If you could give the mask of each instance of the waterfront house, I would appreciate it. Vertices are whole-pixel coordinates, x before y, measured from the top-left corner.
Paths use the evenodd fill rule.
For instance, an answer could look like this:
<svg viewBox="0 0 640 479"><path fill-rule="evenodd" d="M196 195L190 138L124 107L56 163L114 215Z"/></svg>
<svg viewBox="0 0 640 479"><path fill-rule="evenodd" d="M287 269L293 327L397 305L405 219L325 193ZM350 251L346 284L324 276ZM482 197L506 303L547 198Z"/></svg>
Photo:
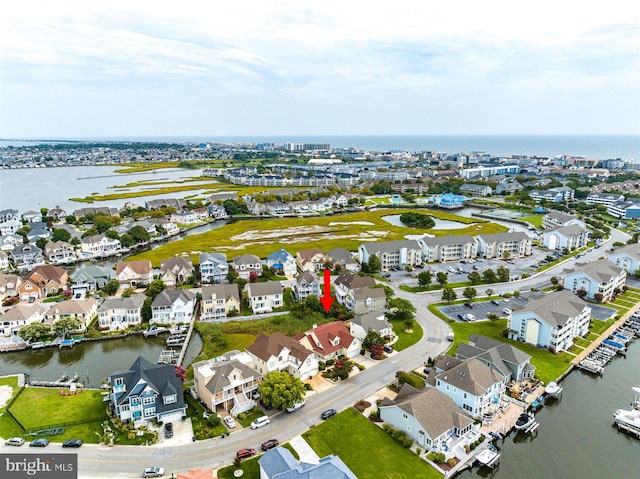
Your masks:
<svg viewBox="0 0 640 479"><path fill-rule="evenodd" d="M74 295L82 295L102 289L113 276L113 269L96 265L89 265L74 272L71 279L73 283L71 287Z"/></svg>
<svg viewBox="0 0 640 479"><path fill-rule="evenodd" d="M224 206L214 203L210 203L207 207L208 216L214 219L225 219L230 218L225 209Z"/></svg>
<svg viewBox="0 0 640 479"><path fill-rule="evenodd" d="M544 248L545 247L552 250L561 251L564 249L571 251L586 246L589 241L589 231L586 229L576 224L570 224L569 226L559 227L545 231L542 236Z"/></svg>
<svg viewBox="0 0 640 479"><path fill-rule="evenodd" d="M187 205L185 200L181 198L159 198L157 199L152 199L145 202L146 209L151 210L155 210L159 209L163 207L173 207L177 211L181 211L187 208Z"/></svg>
<svg viewBox="0 0 640 479"><path fill-rule="evenodd" d="M178 234L180 230L177 225L173 222L165 218L152 218L147 221L155 225L157 232L163 234L167 236L172 236Z"/></svg>
<svg viewBox="0 0 640 479"><path fill-rule="evenodd" d="M12 274L0 273L0 302L4 301L7 298L19 296L19 289L22 282L22 278L16 274Z"/></svg>
<svg viewBox="0 0 640 479"><path fill-rule="evenodd" d="M301 250L296 253L296 261L299 272L310 271L317 272L325 268L325 264L329 261L329 259L325 252L320 249L310 249L306 250Z"/></svg>
<svg viewBox="0 0 640 479"><path fill-rule="evenodd" d="M196 300L196 295L190 291L181 289L169 290L164 289L161 293L156 296L151 305L152 317L150 323L170 324L185 323L190 323L192 319Z"/></svg>
<svg viewBox="0 0 640 479"><path fill-rule="evenodd" d="M62 241L57 241L55 242L49 241L45 244L44 251L44 255L50 263L57 264L63 264L75 262L77 258L75 251L74 246L69 243Z"/></svg>
<svg viewBox="0 0 640 479"><path fill-rule="evenodd" d="M523 257L532 255L532 239L524 232L505 232L507 233L487 234L482 234L475 237L478 244L477 250L479 256L490 259L495 258Z"/></svg>
<svg viewBox="0 0 640 479"><path fill-rule="evenodd" d="M418 389L405 383L400 389L395 399L384 398L379 405L380 419L396 429L403 431L417 443L418 447L426 449L430 452L443 453L447 457L459 456L464 453L463 444L468 444L479 436L479 432L472 419L463 413L450 396L435 388L430 387L422 389ZM462 444L460 439L465 439L468 435L473 437ZM463 451L456 450L459 446Z"/></svg>
<svg viewBox="0 0 640 479"><path fill-rule="evenodd" d="M386 319L385 314L379 311L370 311L356 316L350 320L350 334L362 342L366 337L369 332L373 331L377 333L382 337L392 337L394 334L391 323Z"/></svg>
<svg viewBox="0 0 640 479"><path fill-rule="evenodd" d="M270 282L256 283L250 283L246 286L247 292L247 296L251 309L254 314L267 313L273 312L274 309L278 309L284 307L283 289L281 283L276 281L268 281Z"/></svg>
<svg viewBox="0 0 640 479"><path fill-rule="evenodd" d="M363 243L358 247L359 260L361 264L367 263L372 255L377 256L380 261L380 267L382 271L388 271L394 268L403 268L407 266L413 267L422 263L422 249L417 240L397 240L396 241Z"/></svg>
<svg viewBox="0 0 640 479"><path fill-rule="evenodd" d="M375 286L375 279L370 276L361 276L344 270L335 280L334 283L335 296L338 303L343 304L348 310L355 311L356 309L356 303L355 294L357 290L368 288Z"/></svg>
<svg viewBox="0 0 640 479"><path fill-rule="evenodd" d="M0 210L0 223L2 223L13 220L18 221L20 220L20 216L18 210L14 209L3 209L5 210Z"/></svg>
<svg viewBox="0 0 640 479"><path fill-rule="evenodd" d="M261 334L257 337L253 344L247 347L246 351L251 355L252 359L253 368L264 376L270 372L277 371L285 371L295 377L305 380L314 377L318 372L318 362L313 352L294 340L279 332L277 332L269 336Z"/></svg>
<svg viewBox="0 0 640 479"><path fill-rule="evenodd" d="M15 234L9 234L5 235L0 235L0 250L9 252L13 250L17 245L23 245L23 240L22 236Z"/></svg>
<svg viewBox="0 0 640 479"><path fill-rule="evenodd" d="M136 427L149 425L153 421L171 422L180 420L187 413L182 391L182 381L176 374L174 365L152 364L140 355L128 370L115 372L110 376L111 394L111 406L119 419L125 422L132 421Z"/></svg>
<svg viewBox="0 0 640 479"><path fill-rule="evenodd" d="M19 271L30 271L37 267L45 265L45 260L41 249L34 244L30 243L22 244L16 245L10 253L11 260Z"/></svg>
<svg viewBox="0 0 640 479"><path fill-rule="evenodd" d="M336 359L340 356L345 356L351 358L359 354L362 347L361 341L350 334L350 333L342 321L334 321L318 326L314 325L313 329L305 332L296 334L294 339L307 348L313 351L317 360L326 362L331 359Z"/></svg>
<svg viewBox="0 0 640 479"><path fill-rule="evenodd" d="M559 187L555 188L551 188L546 190L530 190L529 195L534 201L539 202L544 200L557 203L563 201L572 199L574 196L574 190L568 187Z"/></svg>
<svg viewBox="0 0 640 479"><path fill-rule="evenodd" d="M603 259L588 264L579 266L572 270L566 273L562 283L565 288L580 296L584 296L589 299L601 302L606 302L610 301L617 290L621 290L626 285L626 271L622 268L613 264L607 259Z"/></svg>
<svg viewBox="0 0 640 479"><path fill-rule="evenodd" d="M517 381L533 378L536 368L530 362L531 356L510 344L500 342L490 338L475 334L471 334L467 343L460 343L456 351L456 358L462 360L475 358L489 366L507 378L507 382L512 380Z"/></svg>
<svg viewBox="0 0 640 479"><path fill-rule="evenodd" d="M242 254L244 255L235 256L231 265L241 279L249 280L252 273L258 276L262 276L262 270L263 266L262 262L258 256L251 254Z"/></svg>
<svg viewBox="0 0 640 479"><path fill-rule="evenodd" d="M57 221L60 221L66 218L67 214L66 210L65 210L61 208L57 205L56 207L49 210L48 215L50 217Z"/></svg>
<svg viewBox="0 0 640 479"><path fill-rule="evenodd" d="M17 304L4 311L1 317L0 324L0 335L5 336L10 336L18 333L19 329L31 323L42 323L43 319L43 315L46 308L39 304Z"/></svg>
<svg viewBox="0 0 640 479"><path fill-rule="evenodd" d="M419 240L422 249L424 262L438 262L457 261L464 259L475 258L477 255L477 242L469 235L450 235L452 236L425 237Z"/></svg>
<svg viewBox="0 0 640 479"><path fill-rule="evenodd" d="M86 331L90 324L95 319L97 314L98 304L93 298L78 300L73 299L52 303L48 310L44 314L43 319L46 324L53 326L58 320L72 318L80 321L80 327L73 332L82 332Z"/></svg>
<svg viewBox="0 0 640 479"><path fill-rule="evenodd" d="M188 225L194 224L200 221L198 215L192 211L180 211L173 213L169 216L169 220L179 225L183 224Z"/></svg>
<svg viewBox="0 0 640 479"><path fill-rule="evenodd" d="M361 268L360 264L353 256L349 251L344 248L335 248L327 252L327 255L331 264L333 270L339 269L348 271L354 273L359 272Z"/></svg>
<svg viewBox="0 0 640 479"><path fill-rule="evenodd" d="M609 255L608 260L615 265L622 268L630 275L638 275L638 271L640 270L640 243L634 243L625 246L617 250Z"/></svg>
<svg viewBox="0 0 640 479"><path fill-rule="evenodd" d="M430 203L437 207L445 209L456 209L464 207L464 202L468 200L468 198L462 195L458 195L451 193L446 193L444 194L436 195L429 200L429 204Z"/></svg>
<svg viewBox="0 0 640 479"><path fill-rule="evenodd" d="M244 355L238 354L232 360L225 357L193 363L194 383L192 390L200 401L210 410L215 413L218 407L234 416L249 411L257 405L252 398L252 392L256 391L262 379L262 375L255 370L251 368L251 363L247 364L236 358ZM244 354L249 360L251 356Z"/></svg>
<svg viewBox="0 0 640 479"><path fill-rule="evenodd" d="M84 216L94 217L97 215L116 216L120 213L117 208L109 207L103 206L105 207L88 207L82 208L75 210L73 214L77 220L81 220Z"/></svg>
<svg viewBox="0 0 640 479"><path fill-rule="evenodd" d="M127 297L118 297L108 298L98 307L98 325L100 329L108 329L111 331L119 331L142 323L141 310L146 297L143 293L137 293Z"/></svg>
<svg viewBox="0 0 640 479"><path fill-rule="evenodd" d="M135 260L133 261L121 261L116 264L116 278L122 286L135 288L148 285L153 281L153 271L151 261L147 260Z"/></svg>
<svg viewBox="0 0 640 479"><path fill-rule="evenodd" d="M276 273L285 275L286 276L294 276L297 272L296 261L295 257L288 252L283 248L274 252L269 255L266 260L266 266Z"/></svg>
<svg viewBox="0 0 640 479"><path fill-rule="evenodd" d="M120 240L107 237L103 234L93 235L82 238L80 246L82 252L94 257L109 256L115 255L121 248Z"/></svg>
<svg viewBox="0 0 640 479"><path fill-rule="evenodd" d="M266 212L272 215L278 215L287 214L291 212L291 208L286 204L280 201L276 200L265 204Z"/></svg>
<svg viewBox="0 0 640 479"><path fill-rule="evenodd" d="M203 283L219 283L224 280L226 280L229 272L229 266L227 260L226 255L222 253L201 253L199 257L201 281Z"/></svg>
<svg viewBox="0 0 640 479"><path fill-rule="evenodd" d="M44 227L33 227L26 235L28 241L35 243L41 239L51 240L51 232L48 228ZM31 225L35 225L33 222Z"/></svg>
<svg viewBox="0 0 640 479"><path fill-rule="evenodd" d="M200 321L215 320L220 320L228 317L233 314L238 315L241 309L241 300L237 283L227 284L205 285L202 288L201 314Z"/></svg>
<svg viewBox="0 0 640 479"><path fill-rule="evenodd" d="M191 260L189 257L175 256L166 260L161 260L160 273L160 279L164 282L167 287L173 287L183 285L193 277L193 265Z"/></svg>
<svg viewBox="0 0 640 479"><path fill-rule="evenodd" d="M319 298L321 295L321 285L320 280L314 272L306 271L296 276L296 282L293 284L292 291L294 298L299 302L304 301L308 296L312 295Z"/></svg>
<svg viewBox="0 0 640 479"><path fill-rule="evenodd" d="M132 223L128 224L127 231L134 227L138 226L144 229L150 236L154 236L158 233L157 228L157 224L147 219L143 219L141 220L137 220Z"/></svg>
<svg viewBox="0 0 640 479"><path fill-rule="evenodd" d="M586 302L566 289L559 292L548 293L544 297L536 299L520 310L512 312L507 326L509 339L525 342L539 347L546 348L555 353L568 350L573 346L575 337L584 337L588 332L591 316L591 308Z"/></svg>
<svg viewBox="0 0 640 479"><path fill-rule="evenodd" d="M259 479L308 479L312 478L341 479L357 479L357 477L339 457L334 455L329 455L318 459L318 463L308 463L297 460L289 450L283 447L277 447L262 454L258 460L260 471Z"/></svg>
<svg viewBox="0 0 640 479"><path fill-rule="evenodd" d="M577 225L583 228L585 227L584 221L574 216L564 213L556 211L551 211L543 216L542 221L542 228L546 230L550 229L554 229L560 227L566 227L572 225Z"/></svg>
<svg viewBox="0 0 640 479"><path fill-rule="evenodd" d="M460 192L469 194L473 196L479 197L483 197L490 196L493 191L491 187L487 185L481 184L477 184L467 183L460 186Z"/></svg>
<svg viewBox="0 0 640 479"><path fill-rule="evenodd" d="M68 274L65 269L52 265L42 265L36 267L23 278L22 283L19 288L21 301L28 301L32 298L37 299L45 298L50 295L60 294L68 287Z"/></svg>

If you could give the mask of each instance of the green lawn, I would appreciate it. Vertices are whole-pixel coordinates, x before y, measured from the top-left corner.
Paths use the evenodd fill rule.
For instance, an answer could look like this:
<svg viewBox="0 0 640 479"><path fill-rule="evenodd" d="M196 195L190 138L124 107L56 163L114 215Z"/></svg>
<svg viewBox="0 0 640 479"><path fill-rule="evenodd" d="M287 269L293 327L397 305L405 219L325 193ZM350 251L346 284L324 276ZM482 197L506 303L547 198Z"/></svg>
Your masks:
<svg viewBox="0 0 640 479"><path fill-rule="evenodd" d="M342 412L335 417L314 427L302 435L320 457L324 457L330 454L338 455L357 477L363 479L376 478L395 479L434 478L441 479L442 475L433 469L416 455L393 440L390 436L353 409L349 409Z"/></svg>
<svg viewBox="0 0 640 479"><path fill-rule="evenodd" d="M5 438L16 436L21 436L25 433L16 422L6 412L6 407L2 407L0 410L0 437ZM17 381L18 382L17 376L6 377L0 378L0 386L10 386L12 389L12 398L18 393Z"/></svg>
<svg viewBox="0 0 640 479"><path fill-rule="evenodd" d="M184 395L187 406L187 416L191 418L192 426L194 434L197 440L207 439L213 437L219 436L223 433L227 433L227 429L222 423L214 427L206 420L202 416L205 409L201 404L188 393Z"/></svg>
<svg viewBox="0 0 640 479"><path fill-rule="evenodd" d="M423 329L417 321L414 321L411 333L406 333L402 320L394 319L396 320L389 320L393 327L394 333L398 336L398 340L393 344L393 348L398 351L404 350L418 342L423 337Z"/></svg>
<svg viewBox="0 0 640 479"><path fill-rule="evenodd" d="M240 419L241 414L236 418L239 423L245 428L249 427L254 420L260 417L264 416L264 412L257 407L254 407L254 409L248 413L244 413L244 419Z"/></svg>
<svg viewBox="0 0 640 479"><path fill-rule="evenodd" d="M534 215L529 215L519 218L520 220L525 221L536 227L540 228L542 224L542 220L543 216L544 215L538 214Z"/></svg>
<svg viewBox="0 0 640 479"><path fill-rule="evenodd" d="M256 456L249 459L243 460L241 464L241 469L243 472L242 479L260 479L260 470L258 460L260 456ZM235 479L234 472L237 468L233 465L217 470L217 475L218 479Z"/></svg>

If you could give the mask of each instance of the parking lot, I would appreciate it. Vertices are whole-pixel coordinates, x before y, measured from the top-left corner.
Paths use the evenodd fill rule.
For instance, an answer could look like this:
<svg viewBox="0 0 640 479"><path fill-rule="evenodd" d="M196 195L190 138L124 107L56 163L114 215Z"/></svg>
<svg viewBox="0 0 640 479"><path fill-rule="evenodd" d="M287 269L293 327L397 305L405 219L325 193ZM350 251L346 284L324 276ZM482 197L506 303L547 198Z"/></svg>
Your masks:
<svg viewBox="0 0 640 479"><path fill-rule="evenodd" d="M469 308L462 304L458 304L447 306L442 306L438 308L446 316L459 322L465 319L460 319L458 315L472 314L478 320L486 320L489 313L496 313L500 318L508 315L503 311L507 308L512 311L516 311L523 308L529 301L538 297L545 293L538 293L528 292L516 297L509 298L495 297L490 300L478 302L470 303L473 307Z"/></svg>

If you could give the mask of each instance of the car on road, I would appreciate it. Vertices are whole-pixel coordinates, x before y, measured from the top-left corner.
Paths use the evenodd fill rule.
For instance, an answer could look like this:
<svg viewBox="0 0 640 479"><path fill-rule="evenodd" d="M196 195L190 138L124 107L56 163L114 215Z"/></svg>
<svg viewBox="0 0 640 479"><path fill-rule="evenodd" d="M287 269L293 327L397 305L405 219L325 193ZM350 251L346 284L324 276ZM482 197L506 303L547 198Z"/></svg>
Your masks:
<svg viewBox="0 0 640 479"><path fill-rule="evenodd" d="M304 400L301 402L295 403L290 407L285 409L286 412L289 413L295 412L297 410L301 408L305 405L305 401Z"/></svg>
<svg viewBox="0 0 640 479"><path fill-rule="evenodd" d="M268 416L261 416L253 421L250 425L251 429L256 429L270 423Z"/></svg>
<svg viewBox="0 0 640 479"><path fill-rule="evenodd" d="M160 477L164 475L164 468L156 467L147 467L149 468L145 468L142 477L145 478Z"/></svg>
<svg viewBox="0 0 640 479"><path fill-rule="evenodd" d="M334 409L327 409L329 410L325 410L321 415L321 419L325 420L330 418L331 417L336 415L337 413L338 412Z"/></svg>
<svg viewBox="0 0 640 479"><path fill-rule="evenodd" d="M228 428L235 428L237 424L236 423L236 422L232 416L228 416L224 418L224 421Z"/></svg>
<svg viewBox="0 0 640 479"><path fill-rule="evenodd" d="M12 446L21 446L25 443L25 439L24 439L20 437L13 437L8 439L5 443L5 445Z"/></svg>
<svg viewBox="0 0 640 479"><path fill-rule="evenodd" d="M464 306L471 309L472 308L474 307L472 303L468 302L464 303Z"/></svg>
<svg viewBox="0 0 640 479"><path fill-rule="evenodd" d="M172 423L165 423L164 428L164 432L166 440L167 439L169 439L173 437L173 427Z"/></svg>
<svg viewBox="0 0 640 479"><path fill-rule="evenodd" d="M260 399L260 405L266 410L270 410L274 407L272 405L266 402L262 399Z"/></svg>
<svg viewBox="0 0 640 479"><path fill-rule="evenodd" d="M238 450L236 456L237 458L241 459L250 457L254 455L255 455L255 449L251 448L243 448L245 449Z"/></svg>
<svg viewBox="0 0 640 479"><path fill-rule="evenodd" d="M264 451L277 447L279 445L279 441L276 439L270 439L262 443L261 448Z"/></svg>
<svg viewBox="0 0 640 479"><path fill-rule="evenodd" d="M79 439L68 439L70 440L66 440L62 443L62 447L67 448L78 448L83 445L83 441Z"/></svg>
<svg viewBox="0 0 640 479"><path fill-rule="evenodd" d="M49 444L49 440L45 438L40 438L36 439L30 443L30 447L45 447Z"/></svg>
<svg viewBox="0 0 640 479"><path fill-rule="evenodd" d="M479 267L477 265L473 265L473 270L477 270L475 271L479 270Z"/></svg>

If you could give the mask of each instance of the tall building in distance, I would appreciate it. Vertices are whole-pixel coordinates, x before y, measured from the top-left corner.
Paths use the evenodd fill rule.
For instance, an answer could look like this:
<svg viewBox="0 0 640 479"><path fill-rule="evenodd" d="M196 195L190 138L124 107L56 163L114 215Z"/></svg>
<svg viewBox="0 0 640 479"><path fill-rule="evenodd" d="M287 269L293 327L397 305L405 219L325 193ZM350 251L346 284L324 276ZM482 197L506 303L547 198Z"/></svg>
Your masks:
<svg viewBox="0 0 640 479"><path fill-rule="evenodd" d="M284 145L284 149L288 151L309 151L326 150L330 150L330 144L308 143L310 144L304 143L298 143L286 142Z"/></svg>

